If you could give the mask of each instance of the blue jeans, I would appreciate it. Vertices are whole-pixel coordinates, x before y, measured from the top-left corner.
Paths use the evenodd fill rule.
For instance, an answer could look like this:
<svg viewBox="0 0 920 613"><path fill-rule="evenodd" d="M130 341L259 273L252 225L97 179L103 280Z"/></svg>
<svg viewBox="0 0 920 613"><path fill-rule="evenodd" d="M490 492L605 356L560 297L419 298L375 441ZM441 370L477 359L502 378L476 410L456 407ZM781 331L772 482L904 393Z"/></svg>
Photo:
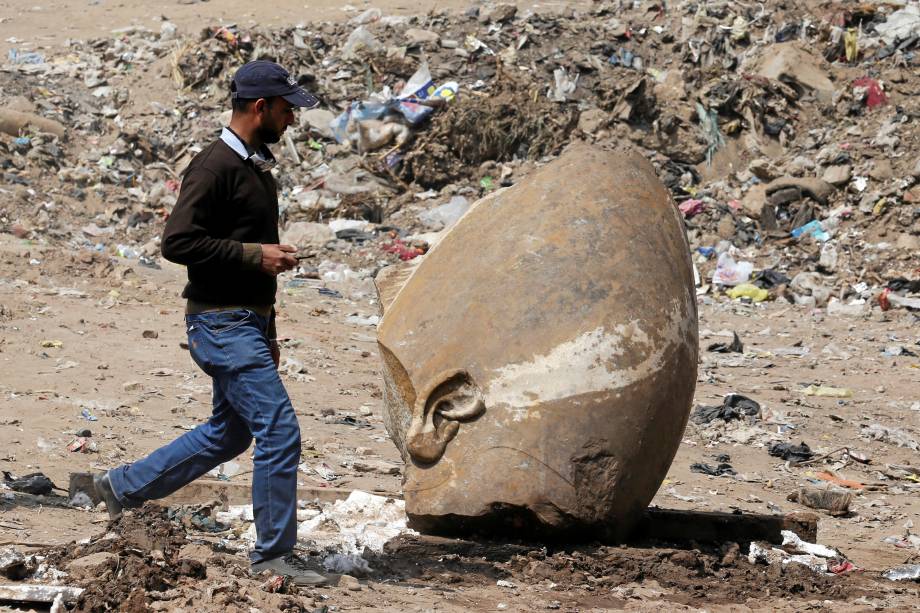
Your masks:
<svg viewBox="0 0 920 613"><path fill-rule="evenodd" d="M252 311L240 309L187 315L186 322L191 356L198 366L213 379L213 413L207 422L139 461L110 470L109 477L114 493L126 508L141 506L145 501L165 497L221 464L243 453L256 440L252 493L257 540L251 559L256 563L290 552L296 543L297 471L301 449L299 425L292 405L274 364L267 335L268 319Z"/></svg>

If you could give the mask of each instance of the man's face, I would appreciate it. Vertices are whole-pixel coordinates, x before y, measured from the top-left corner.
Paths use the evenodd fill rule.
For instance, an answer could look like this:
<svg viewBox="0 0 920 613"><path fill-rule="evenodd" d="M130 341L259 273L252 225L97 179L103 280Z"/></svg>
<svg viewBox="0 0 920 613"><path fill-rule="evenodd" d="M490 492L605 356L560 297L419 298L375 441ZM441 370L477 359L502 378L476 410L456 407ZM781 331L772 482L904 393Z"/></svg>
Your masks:
<svg viewBox="0 0 920 613"><path fill-rule="evenodd" d="M294 108L285 98L277 97L266 100L262 98L256 102L256 111L260 121L258 132L263 143L277 143L288 126L295 122Z"/></svg>

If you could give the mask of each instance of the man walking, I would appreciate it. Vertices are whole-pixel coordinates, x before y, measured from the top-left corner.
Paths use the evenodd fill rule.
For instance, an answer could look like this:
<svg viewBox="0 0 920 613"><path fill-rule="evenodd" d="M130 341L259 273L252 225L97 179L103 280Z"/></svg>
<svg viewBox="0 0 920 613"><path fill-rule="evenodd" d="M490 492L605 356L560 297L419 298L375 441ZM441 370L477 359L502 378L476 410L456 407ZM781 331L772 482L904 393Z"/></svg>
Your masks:
<svg viewBox="0 0 920 613"><path fill-rule="evenodd" d="M278 142L286 128L294 122L294 107L315 107L318 101L299 86L280 65L266 61L253 61L239 68L231 84L232 116L229 127L193 159L186 170L176 206L166 224L162 240L162 254L166 259L187 266L188 282L182 294L187 300L186 321L191 357L213 380L213 414L207 422L137 462L116 468L96 477L95 484L113 520L126 508L141 506L145 501L162 498L245 451L255 439L252 491L257 540L251 557L253 573L266 570L291 577L300 586L323 583L326 578L308 569L303 560L292 553L296 540L296 491L301 442L297 417L277 371L280 355L274 324L276 275L296 267L295 247L279 244L277 187L270 171L276 161L265 145Z"/></svg>

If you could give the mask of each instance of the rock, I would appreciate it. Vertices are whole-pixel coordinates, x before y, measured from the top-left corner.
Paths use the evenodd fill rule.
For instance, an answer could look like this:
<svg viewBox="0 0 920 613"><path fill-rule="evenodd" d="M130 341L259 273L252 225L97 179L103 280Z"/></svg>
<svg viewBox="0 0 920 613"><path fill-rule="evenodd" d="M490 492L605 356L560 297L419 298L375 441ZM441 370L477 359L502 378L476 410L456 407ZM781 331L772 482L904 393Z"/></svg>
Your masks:
<svg viewBox="0 0 920 613"><path fill-rule="evenodd" d="M915 163L911 172L911 175L915 178L920 179L920 158L919 156Z"/></svg>
<svg viewBox="0 0 920 613"><path fill-rule="evenodd" d="M755 219L759 219L766 203L766 186L761 184L754 185L746 192L741 201L742 211L747 215Z"/></svg>
<svg viewBox="0 0 920 613"><path fill-rule="evenodd" d="M433 31L414 28L409 28L405 33L406 43L411 46L429 44L437 45L440 39L440 35Z"/></svg>
<svg viewBox="0 0 920 613"><path fill-rule="evenodd" d="M398 465L388 462L380 460L355 460L352 465L355 471L362 473L372 473L382 475L400 475L400 469Z"/></svg>
<svg viewBox="0 0 920 613"><path fill-rule="evenodd" d="M811 158L804 156L796 156L789 164L787 168L791 173L796 175L803 174L808 171L812 171L816 168L816 164Z"/></svg>
<svg viewBox="0 0 920 613"><path fill-rule="evenodd" d="M896 247L907 251L916 252L920 251L920 236L902 233L898 235L896 242Z"/></svg>
<svg viewBox="0 0 920 613"><path fill-rule="evenodd" d="M852 169L850 165L837 165L833 166L829 166L823 173L822 180L832 185L839 187L848 183L852 175Z"/></svg>
<svg viewBox="0 0 920 613"><path fill-rule="evenodd" d="M299 116L301 127L307 126L325 138L334 139L333 132L330 126L331 122L335 119L335 114L325 109L312 109L301 111Z"/></svg>
<svg viewBox="0 0 920 613"><path fill-rule="evenodd" d="M832 101L835 88L828 76L827 71L820 67L819 62L810 52L802 49L794 42L774 44L755 69L754 73L760 76L793 84L803 91L812 91L820 101L828 103Z"/></svg>
<svg viewBox="0 0 920 613"><path fill-rule="evenodd" d="M98 579L107 572L113 570L117 567L119 559L116 554L108 552L100 552L73 560L66 568L73 578L78 580L85 579L87 580Z"/></svg>
<svg viewBox="0 0 920 613"><path fill-rule="evenodd" d="M498 4L493 7L480 9L479 20L484 23L494 22L499 23L503 23L512 20L515 16L517 12L517 7L512 4Z"/></svg>
<svg viewBox="0 0 920 613"><path fill-rule="evenodd" d="M762 181L769 182L781 175L769 159L763 158L759 158L752 160L748 166L748 170L756 177Z"/></svg>
<svg viewBox="0 0 920 613"><path fill-rule="evenodd" d="M809 272L801 272L792 279L790 286L793 291L802 296L811 297L815 306L822 307L826 305L831 295L831 290L824 283L824 279L819 273Z"/></svg>
<svg viewBox="0 0 920 613"><path fill-rule="evenodd" d="M206 565L215 555L213 549L209 546L202 544L190 543L183 546L180 551L178 558L193 560Z"/></svg>
<svg viewBox="0 0 920 613"><path fill-rule="evenodd" d="M585 111L580 114L578 124L578 129L587 134L594 134L600 129L606 126L609 120L609 114L601 109L593 108Z"/></svg>
<svg viewBox="0 0 920 613"><path fill-rule="evenodd" d="M826 205L830 196L834 193L835 189L833 185L821 179L813 178L781 177L769 183L766 188L766 193L769 197L774 193L782 190L793 189L800 191L803 195L808 196L822 205Z"/></svg>
<svg viewBox="0 0 920 613"><path fill-rule="evenodd" d="M802 190L795 187L787 187L773 191L769 194L768 199L770 205L775 207L801 200L804 194L803 194Z"/></svg>
<svg viewBox="0 0 920 613"><path fill-rule="evenodd" d="M663 72L659 79L656 79L653 86L653 94L658 100L674 101L686 99L687 93L686 88L687 82L684 73L678 69L672 68Z"/></svg>
<svg viewBox="0 0 920 613"><path fill-rule="evenodd" d="M28 237L31 232L31 229L18 223L14 223L10 229L10 233L12 234L17 238L23 239Z"/></svg>
<svg viewBox="0 0 920 613"><path fill-rule="evenodd" d="M721 239L730 240L736 233L736 226L734 218L730 215L726 214L719 220L717 228L717 234Z"/></svg>
<svg viewBox="0 0 920 613"><path fill-rule="evenodd" d="M337 586L343 588L349 591L362 591L362 586L357 578L349 575L345 574L341 575Z"/></svg>
<svg viewBox="0 0 920 613"><path fill-rule="evenodd" d="M376 279L383 316L377 331L385 382L384 424L405 460L404 495L412 528L432 532L479 526L510 517L540 535L588 526L614 537L627 533L662 483L682 437L696 381L698 338L693 274L681 216L648 161L638 154L606 151L580 143L514 185L478 201L423 259L383 270Z"/></svg>
<svg viewBox="0 0 920 613"><path fill-rule="evenodd" d="M45 118L36 114L32 113L17 111L7 108L2 108L0 111L0 133L6 134L16 137L23 133L27 126L31 125L41 132L49 133L59 137L64 137L67 130L65 126L54 120Z"/></svg>
<svg viewBox="0 0 920 613"><path fill-rule="evenodd" d="M12 580L19 580L25 577L27 573L27 558L19 551L15 547L7 546L0 549L0 575Z"/></svg>
<svg viewBox="0 0 920 613"><path fill-rule="evenodd" d="M886 159L876 159L873 163L868 175L873 179L880 181L885 181L893 177L893 169L890 160Z"/></svg>
<svg viewBox="0 0 920 613"><path fill-rule="evenodd" d="M329 241L335 239L335 234L329 226L325 224L310 222L295 222L290 224L281 237L282 244L287 244L292 245L300 249L316 249L321 248Z"/></svg>

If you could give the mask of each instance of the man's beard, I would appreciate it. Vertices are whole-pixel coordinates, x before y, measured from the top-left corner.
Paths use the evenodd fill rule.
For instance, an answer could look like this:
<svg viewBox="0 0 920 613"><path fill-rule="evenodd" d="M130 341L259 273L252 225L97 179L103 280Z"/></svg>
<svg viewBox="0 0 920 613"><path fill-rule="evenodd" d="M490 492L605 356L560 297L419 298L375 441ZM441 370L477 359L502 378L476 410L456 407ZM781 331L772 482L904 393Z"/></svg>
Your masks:
<svg viewBox="0 0 920 613"><path fill-rule="evenodd" d="M271 144L279 142L281 138L282 133L281 131L277 131L267 126L263 125L258 130L259 139L264 143Z"/></svg>

